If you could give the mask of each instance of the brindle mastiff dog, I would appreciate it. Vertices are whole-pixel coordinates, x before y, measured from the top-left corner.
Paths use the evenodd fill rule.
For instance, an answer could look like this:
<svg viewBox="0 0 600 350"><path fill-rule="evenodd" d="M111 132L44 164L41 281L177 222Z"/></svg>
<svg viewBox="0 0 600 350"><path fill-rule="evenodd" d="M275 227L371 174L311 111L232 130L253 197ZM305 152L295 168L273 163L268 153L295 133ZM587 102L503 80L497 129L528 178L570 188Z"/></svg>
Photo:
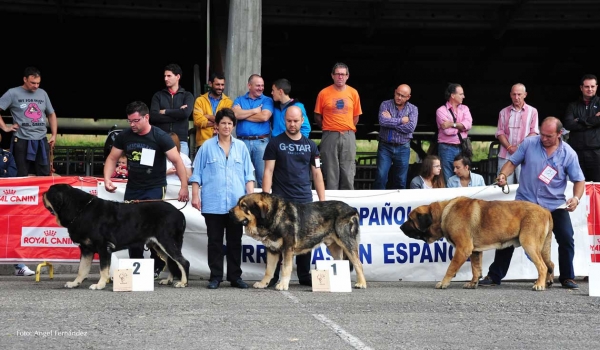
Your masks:
<svg viewBox="0 0 600 350"><path fill-rule="evenodd" d="M550 212L539 205L524 201L487 201L462 197L420 206L411 211L406 222L399 228L410 238L422 240L430 244L444 237L456 248L452 260L445 276L436 286L437 289L445 289L465 261L470 257L473 275L472 280L464 285L464 288L476 289L482 275L481 260L483 251L493 249L501 249L511 246L522 246L538 270L539 276L532 289L540 291L551 285L554 279L553 273L554 265L550 259L553 222Z"/></svg>
<svg viewBox="0 0 600 350"><path fill-rule="evenodd" d="M356 270L357 280L354 288L366 288L366 282L358 253L359 225L357 211L346 203L339 201L327 201L298 204L286 201L279 197L266 193L253 193L241 197L235 207L230 210L230 215L236 222L240 223L246 227L246 234L263 243L267 250L267 263L265 275L261 281L254 284L254 288L266 288L273 275L281 252L283 259L282 278L276 286L276 290L288 290L292 267L293 256L309 252L314 248L322 243L327 245L333 257L338 260L343 259L344 255L350 260Z"/></svg>

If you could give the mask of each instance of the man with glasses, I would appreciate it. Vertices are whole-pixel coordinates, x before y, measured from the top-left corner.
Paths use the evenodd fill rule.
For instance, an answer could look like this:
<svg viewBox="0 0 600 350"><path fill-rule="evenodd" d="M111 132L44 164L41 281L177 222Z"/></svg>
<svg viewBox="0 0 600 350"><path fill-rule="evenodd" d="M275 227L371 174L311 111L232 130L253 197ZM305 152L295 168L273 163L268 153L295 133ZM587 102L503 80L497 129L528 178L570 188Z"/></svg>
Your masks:
<svg viewBox="0 0 600 350"><path fill-rule="evenodd" d="M379 111L379 122L380 126L378 147L377 152L377 174L373 185L373 189L386 189L386 185L388 181L388 175L390 168L392 168L391 189L405 189L406 185L410 158L410 143L412 138L412 134L416 128L418 117L418 108L414 105L408 102L411 96L411 88L405 84L401 84L394 92L394 98L381 103Z"/></svg>
<svg viewBox="0 0 600 350"><path fill-rule="evenodd" d="M355 89L346 84L349 77L349 70L347 65L343 63L335 63L331 75L334 83L320 91L317 98L314 112L315 122L323 130L320 146L320 152L326 181L326 190L353 190L355 172L356 142L355 132L359 117L362 113L359 94Z"/></svg>
<svg viewBox="0 0 600 350"><path fill-rule="evenodd" d="M144 200L163 199L166 187L166 158L173 163L182 184L187 184L187 174L182 160L170 135L158 128L150 125L149 120L149 110L146 104L138 100L127 105L126 109L127 119L131 127L118 134L115 139L113 147L105 162L104 171L104 181L105 189L109 192L115 192L117 187L112 182L111 177L119 157L123 154L127 156L129 171L128 180L124 196L124 201L135 200ZM155 262L155 279L162 270L165 264L152 249L151 255ZM143 247L131 247L129 253L131 258L143 258ZM181 186L178 197L179 201L186 202L189 198L188 186Z"/></svg>
<svg viewBox="0 0 600 350"><path fill-rule="evenodd" d="M577 154L580 165L587 181L600 182L600 98L595 94L597 93L598 81L595 75L587 74L582 77L580 84L580 88L582 95L578 101L573 102L568 105L564 119L564 127L570 131L569 142Z"/></svg>

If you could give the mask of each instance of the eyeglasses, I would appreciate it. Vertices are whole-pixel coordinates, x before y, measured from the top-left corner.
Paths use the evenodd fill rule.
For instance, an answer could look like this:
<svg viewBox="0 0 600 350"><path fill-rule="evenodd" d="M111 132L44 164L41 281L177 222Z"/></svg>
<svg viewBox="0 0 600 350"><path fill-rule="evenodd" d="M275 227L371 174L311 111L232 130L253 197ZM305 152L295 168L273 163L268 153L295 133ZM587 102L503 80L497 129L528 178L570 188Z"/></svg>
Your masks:
<svg viewBox="0 0 600 350"><path fill-rule="evenodd" d="M395 96L397 96L404 99L409 97L409 95L403 95L399 93L395 92Z"/></svg>
<svg viewBox="0 0 600 350"><path fill-rule="evenodd" d="M346 73L333 73L334 76L338 76L340 77L349 75Z"/></svg>
<svg viewBox="0 0 600 350"><path fill-rule="evenodd" d="M433 168L441 168L441 165L433 165Z"/></svg>
<svg viewBox="0 0 600 350"><path fill-rule="evenodd" d="M139 119L135 119L129 120L128 118L127 122L130 124L135 123L133 124L138 123L143 119L141 118L137 118Z"/></svg>

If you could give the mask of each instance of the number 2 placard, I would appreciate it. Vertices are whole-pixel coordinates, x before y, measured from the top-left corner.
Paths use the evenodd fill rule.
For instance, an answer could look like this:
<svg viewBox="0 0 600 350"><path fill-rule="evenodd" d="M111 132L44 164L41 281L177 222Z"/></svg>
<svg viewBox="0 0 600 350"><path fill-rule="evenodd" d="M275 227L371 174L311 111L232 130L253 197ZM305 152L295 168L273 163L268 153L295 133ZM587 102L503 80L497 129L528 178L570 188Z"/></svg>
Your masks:
<svg viewBox="0 0 600 350"><path fill-rule="evenodd" d="M330 284L330 292L351 292L352 290L350 272L349 261L345 260L317 260L316 263L316 270L330 270L330 276L329 274Z"/></svg>
<svg viewBox="0 0 600 350"><path fill-rule="evenodd" d="M118 266L119 269L132 269L132 291L154 291L154 259L119 259Z"/></svg>

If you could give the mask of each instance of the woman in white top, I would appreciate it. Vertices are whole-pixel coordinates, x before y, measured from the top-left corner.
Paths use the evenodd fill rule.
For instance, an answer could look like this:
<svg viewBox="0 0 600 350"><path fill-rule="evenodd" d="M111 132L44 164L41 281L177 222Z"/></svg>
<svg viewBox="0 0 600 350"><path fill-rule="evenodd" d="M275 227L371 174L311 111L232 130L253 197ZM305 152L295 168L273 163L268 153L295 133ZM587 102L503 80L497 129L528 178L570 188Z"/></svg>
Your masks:
<svg viewBox="0 0 600 350"><path fill-rule="evenodd" d="M421 189L442 188L446 188L443 175L441 175L441 162L439 157L434 155L428 155L423 161L421 166L420 175L413 178L410 184L410 189Z"/></svg>
<svg viewBox="0 0 600 350"><path fill-rule="evenodd" d="M176 133L170 132L169 134L173 140L180 155L185 167L188 181L192 173L192 163L189 157L181 152L180 140ZM176 170L173 164L167 159L166 174L167 184L176 185L181 185L180 179L177 175Z"/></svg>

